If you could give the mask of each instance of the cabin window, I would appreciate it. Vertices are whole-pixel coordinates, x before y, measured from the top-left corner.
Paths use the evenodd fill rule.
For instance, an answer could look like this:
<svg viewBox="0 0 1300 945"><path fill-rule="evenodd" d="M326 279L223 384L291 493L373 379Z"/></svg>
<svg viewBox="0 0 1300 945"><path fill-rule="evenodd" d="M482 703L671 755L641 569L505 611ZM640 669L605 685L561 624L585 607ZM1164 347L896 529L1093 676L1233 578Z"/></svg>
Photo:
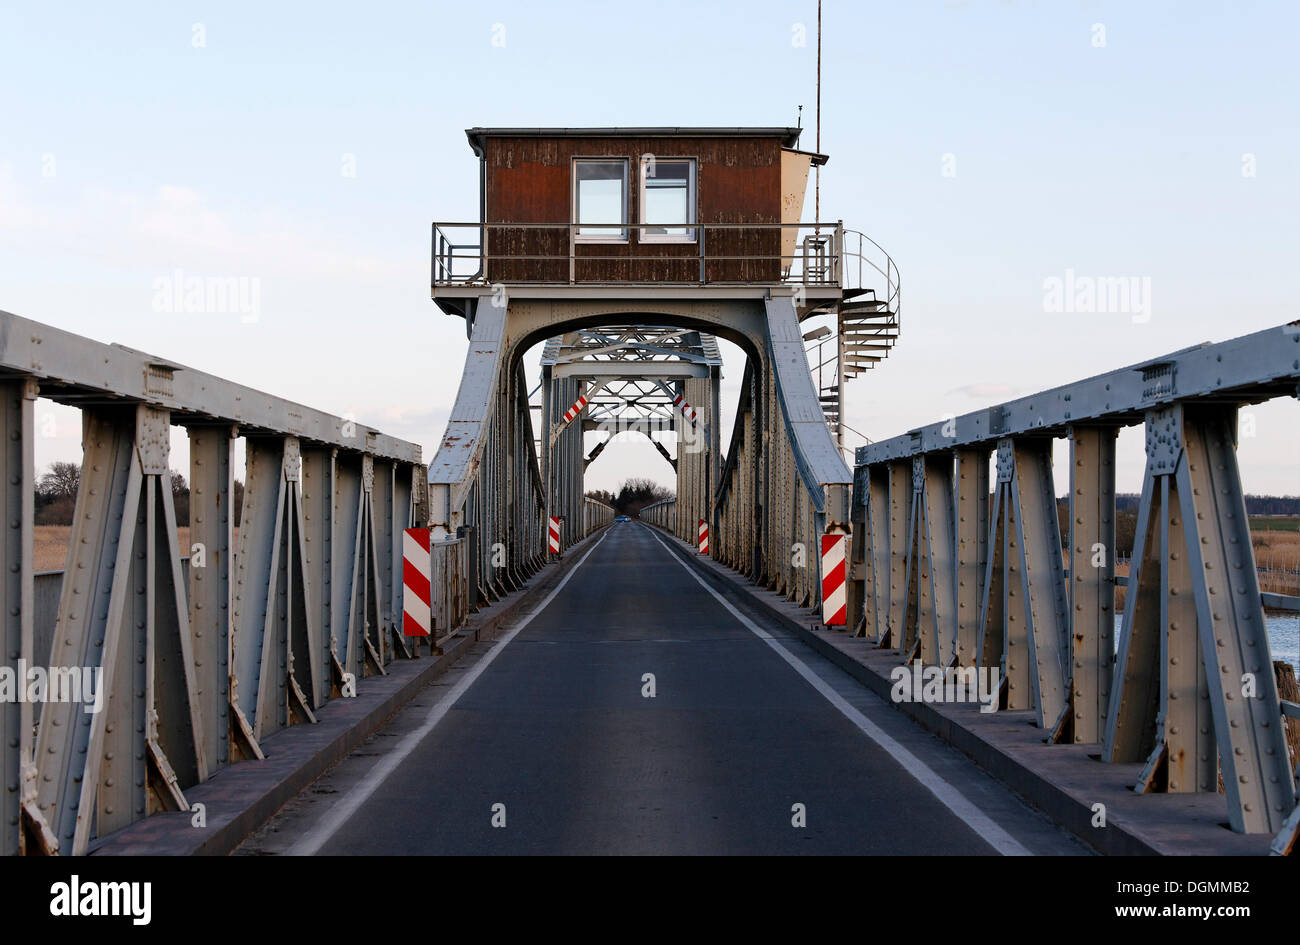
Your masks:
<svg viewBox="0 0 1300 945"><path fill-rule="evenodd" d="M574 161L574 220L577 224L576 237L583 241L628 241L628 161L621 159L609 160L579 159Z"/></svg>
<svg viewBox="0 0 1300 945"><path fill-rule="evenodd" d="M639 239L645 242L694 242L696 238L694 227L688 225L696 222L696 163L694 159L665 159L647 155L642 160Z"/></svg>

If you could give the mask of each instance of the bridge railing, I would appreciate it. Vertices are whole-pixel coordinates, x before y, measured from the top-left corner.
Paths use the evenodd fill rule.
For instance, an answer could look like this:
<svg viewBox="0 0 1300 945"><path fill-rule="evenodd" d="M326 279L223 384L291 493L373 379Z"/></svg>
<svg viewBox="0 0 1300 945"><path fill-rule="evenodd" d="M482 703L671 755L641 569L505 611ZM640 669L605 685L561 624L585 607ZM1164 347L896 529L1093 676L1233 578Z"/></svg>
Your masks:
<svg viewBox="0 0 1300 945"><path fill-rule="evenodd" d="M5 516L0 551L0 647L7 675L58 680L59 690L30 688L27 699L0 703L0 853L85 853L94 839L159 811L188 809L184 792L226 765L265 757L268 736L292 725L315 722L315 712L329 700L353 695L394 659L416 657L420 650L402 635L402 532L427 518L426 477L420 447L339 416L323 413L139 351L102 343L0 311L0 504ZM38 608L55 590L43 577L39 597L33 569L36 414L38 396L82 409L83 460L64 572L58 580L56 614ZM189 440L190 521L182 548L170 477L172 425L185 428ZM235 520L233 463L242 437L246 463L241 516ZM444 568L462 572L461 552L447 551ZM464 612L463 593L446 603L453 620Z"/></svg>
<svg viewBox="0 0 1300 945"><path fill-rule="evenodd" d="M676 533L676 510L677 502L676 497L670 497L643 507L638 513L639 519L662 529Z"/></svg>
<svg viewBox="0 0 1300 945"><path fill-rule="evenodd" d="M615 513L614 508L601 501L588 496L584 496L583 511L583 537L589 535L600 528L612 523Z"/></svg>
<svg viewBox="0 0 1300 945"><path fill-rule="evenodd" d="M1236 451L1238 406L1300 394L1300 322L1216 344L1206 344L937 423L857 449L852 509L854 538L850 564L850 627L898 653L900 663L999 669L1004 709L1031 711L1048 741L1098 745L1104 762L1141 762L1138 792L1225 792L1229 822L1239 832L1280 832L1295 840L1297 760L1289 758L1283 715L1300 718L1300 706L1279 701L1263 606L1298 602L1260 593ZM1129 578L1115 577L1115 443L1118 429L1140 424L1145 428L1147 458ZM1061 536L1051 452L1055 437L1069 440L1068 532ZM1115 587L1128 584L1119 639L1115 640Z"/></svg>
<svg viewBox="0 0 1300 945"><path fill-rule="evenodd" d="M610 235L641 234L664 227L650 224L498 223L439 221L432 223L431 280L432 287L499 283L562 284L651 281L694 285L744 283L781 284L875 290L878 298L896 303L899 286L897 267L876 243L857 230L845 230L842 221L783 223L699 223L691 226L693 241L680 243L647 242L619 243L582 240L594 232L610 231Z"/></svg>
<svg viewBox="0 0 1300 945"><path fill-rule="evenodd" d="M465 539L448 538L444 540L430 542L431 565L430 573L431 595L431 633L438 642L461 626L468 617L473 606L470 543Z"/></svg>

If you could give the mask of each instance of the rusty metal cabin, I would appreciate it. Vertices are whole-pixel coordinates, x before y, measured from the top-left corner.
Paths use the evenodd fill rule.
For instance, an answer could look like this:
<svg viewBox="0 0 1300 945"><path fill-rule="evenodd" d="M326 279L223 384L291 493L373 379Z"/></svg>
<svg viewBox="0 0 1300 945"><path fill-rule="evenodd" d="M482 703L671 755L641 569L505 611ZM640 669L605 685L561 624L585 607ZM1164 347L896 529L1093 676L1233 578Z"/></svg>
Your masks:
<svg viewBox="0 0 1300 945"><path fill-rule="evenodd" d="M842 231L838 223L804 224L800 220L810 167L825 162L827 157L798 150L799 128L742 128L468 129L469 145L480 159L481 219L470 223L435 222L432 280L435 298L456 294L447 289L498 284L543 286L658 285L702 286L798 284L839 289Z"/></svg>

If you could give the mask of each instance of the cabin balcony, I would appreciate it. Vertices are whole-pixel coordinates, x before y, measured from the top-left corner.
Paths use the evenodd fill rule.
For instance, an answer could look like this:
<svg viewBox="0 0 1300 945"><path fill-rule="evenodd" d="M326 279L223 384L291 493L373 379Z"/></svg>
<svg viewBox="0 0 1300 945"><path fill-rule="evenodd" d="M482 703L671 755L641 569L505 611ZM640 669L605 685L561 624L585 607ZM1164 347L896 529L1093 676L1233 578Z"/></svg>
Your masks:
<svg viewBox="0 0 1300 945"><path fill-rule="evenodd" d="M628 223L490 223L438 221L432 227L431 284L433 297L445 299L488 294L501 285L517 297L523 294L553 297L650 291L675 295L696 292L711 296L751 296L784 289L814 307L872 292L881 300L893 298L898 275L889 256L860 231L846 229L841 221L797 223L712 223L670 227Z"/></svg>

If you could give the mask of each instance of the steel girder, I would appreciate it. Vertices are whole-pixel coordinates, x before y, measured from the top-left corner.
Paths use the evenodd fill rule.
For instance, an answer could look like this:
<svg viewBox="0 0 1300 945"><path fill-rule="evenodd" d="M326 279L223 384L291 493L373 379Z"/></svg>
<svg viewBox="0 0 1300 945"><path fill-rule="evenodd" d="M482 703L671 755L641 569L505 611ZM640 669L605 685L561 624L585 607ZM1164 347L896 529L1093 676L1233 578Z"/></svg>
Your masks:
<svg viewBox="0 0 1300 945"><path fill-rule="evenodd" d="M470 344L460 386L440 447L429 469L429 515L436 542L459 533L471 538L468 567L473 577L469 591L476 602L481 596L491 601L518 587L545 559L546 496L536 456L525 386L509 329L513 304L479 306L473 321ZM543 440L543 453L557 453L569 461L581 463L581 429L575 428L564 436L576 436L576 448L561 436L552 450ZM544 422L571 406L573 399L559 408L555 391L544 403ZM581 523L581 508L576 500L564 513L572 523Z"/></svg>
<svg viewBox="0 0 1300 945"><path fill-rule="evenodd" d="M33 536L35 479L33 454L36 383L28 378L0 380L0 503L4 519L4 533L0 548L0 587L3 591L3 605L0 609L0 650L6 667L17 668L20 659L33 655ZM0 700L0 857L23 852L25 841L24 823L30 819L22 808L31 801L35 786L34 747L32 738L33 706L28 700Z"/></svg>
<svg viewBox="0 0 1300 945"><path fill-rule="evenodd" d="M956 664L963 667L976 666L980 661L979 635L982 595L988 560L990 503L989 454L987 450L974 448L956 450L956 569L957 591Z"/></svg>
<svg viewBox="0 0 1300 945"><path fill-rule="evenodd" d="M714 538L711 553L727 564L803 606L818 606L821 598L820 536L827 532L848 533L853 477L843 460L828 429L808 366L795 308L788 297L766 300L756 360L748 364L727 462L719 468ZM677 530L681 534L683 515L677 514Z"/></svg>
<svg viewBox="0 0 1300 945"><path fill-rule="evenodd" d="M1098 744L1109 762L1142 762L1139 791L1215 792L1221 774L1231 826L1241 832L1278 832L1274 850L1292 850L1300 821L1273 672L1235 450L1236 405L1296 394L1300 380L1300 323L1195 348L924 428L859 450L853 509L865 546L860 573L864 634L896 649L926 628L943 629L917 578L936 588L934 561L949 558L922 525L946 499L946 473L956 463L955 525L952 532L957 588L956 662L1003 669L1003 708L1032 710L1051 740ZM1115 429L1145 422L1148 459L1118 653L1114 656ZM1068 542L1061 541L1050 463L1052 436L1071 438ZM997 483L989 507L988 453L997 444ZM973 638L968 613L973 605L977 616Z"/></svg>
<svg viewBox="0 0 1300 945"><path fill-rule="evenodd" d="M309 590L330 585L315 572L328 566L334 575L354 571L353 550L340 540L341 523L349 516L338 486L309 478L325 456L356 472L358 504L364 467L379 467L391 482L380 505L389 521L374 569L389 623L400 610L400 567L393 555L393 532L410 523L413 505L424 503L418 445L197 372L183 373L169 362L0 313L0 371L0 469L6 513L0 634L6 671L37 667L59 686L70 686L74 670L90 685L70 700L0 702L0 771L5 789L0 834L2 853L83 853L93 840L158 810L186 810L185 791L235 759L261 756L257 734L237 706L246 693L263 693L262 735L277 727L291 667L308 712L328 698L326 627L345 625L344 613ZM35 614L32 590L33 403L38 395L83 408L83 465L57 615ZM172 423L189 428L191 513L189 547L180 546L168 461ZM249 434L250 465L239 539L248 551L234 571L232 449L239 434ZM300 486L286 457L296 444L305 458L309 481ZM38 643L32 625L52 617L53 633ZM102 698L98 712L89 700L92 690ZM268 605L253 616L255 598Z"/></svg>
<svg viewBox="0 0 1300 945"><path fill-rule="evenodd" d="M543 467L553 508L565 511L581 502L581 471L595 459L615 436L632 431L644 432L675 470L677 506L684 510L678 521L683 539L693 541L697 520L713 521L710 498L719 467L717 394L721 364L715 339L708 333L671 326L645 325L609 325L575 330L549 339L542 352L543 438ZM607 438L582 459L581 469L575 468L570 457L574 445L581 446L581 440L569 431L580 416L579 429L605 431ZM651 435L651 427L675 431L677 446L675 456ZM576 398L568 410L561 406L571 392ZM678 403L683 400L692 407L693 419ZM591 386L570 387L565 381ZM569 448L559 446L569 436Z"/></svg>
<svg viewBox="0 0 1300 945"><path fill-rule="evenodd" d="M1083 425L1070 428L1070 521L1067 554L1069 558L1071 623L1070 644L1070 707L1057 738L1082 745L1100 742L1107 722L1114 655L1115 477L1115 449L1117 429L1113 426Z"/></svg>
<svg viewBox="0 0 1300 945"><path fill-rule="evenodd" d="M1220 769L1232 828L1247 833L1278 831L1295 806L1295 788L1284 734L1235 450L1236 408L1230 405L1179 404L1151 411L1146 418L1148 465L1142 500L1104 748L1107 761L1146 761L1137 789L1175 792L1216 791Z"/></svg>
<svg viewBox="0 0 1300 945"><path fill-rule="evenodd" d="M41 707L35 755L34 783L25 804L47 844L42 852L85 853L94 830L103 835L158 810L187 809L182 789L206 778L210 770L202 738L203 724L168 470L169 415L165 410L140 406L87 409L84 413L84 459L53 648L48 658L51 672L77 667L97 673L103 706L98 712L78 701L49 701Z"/></svg>

